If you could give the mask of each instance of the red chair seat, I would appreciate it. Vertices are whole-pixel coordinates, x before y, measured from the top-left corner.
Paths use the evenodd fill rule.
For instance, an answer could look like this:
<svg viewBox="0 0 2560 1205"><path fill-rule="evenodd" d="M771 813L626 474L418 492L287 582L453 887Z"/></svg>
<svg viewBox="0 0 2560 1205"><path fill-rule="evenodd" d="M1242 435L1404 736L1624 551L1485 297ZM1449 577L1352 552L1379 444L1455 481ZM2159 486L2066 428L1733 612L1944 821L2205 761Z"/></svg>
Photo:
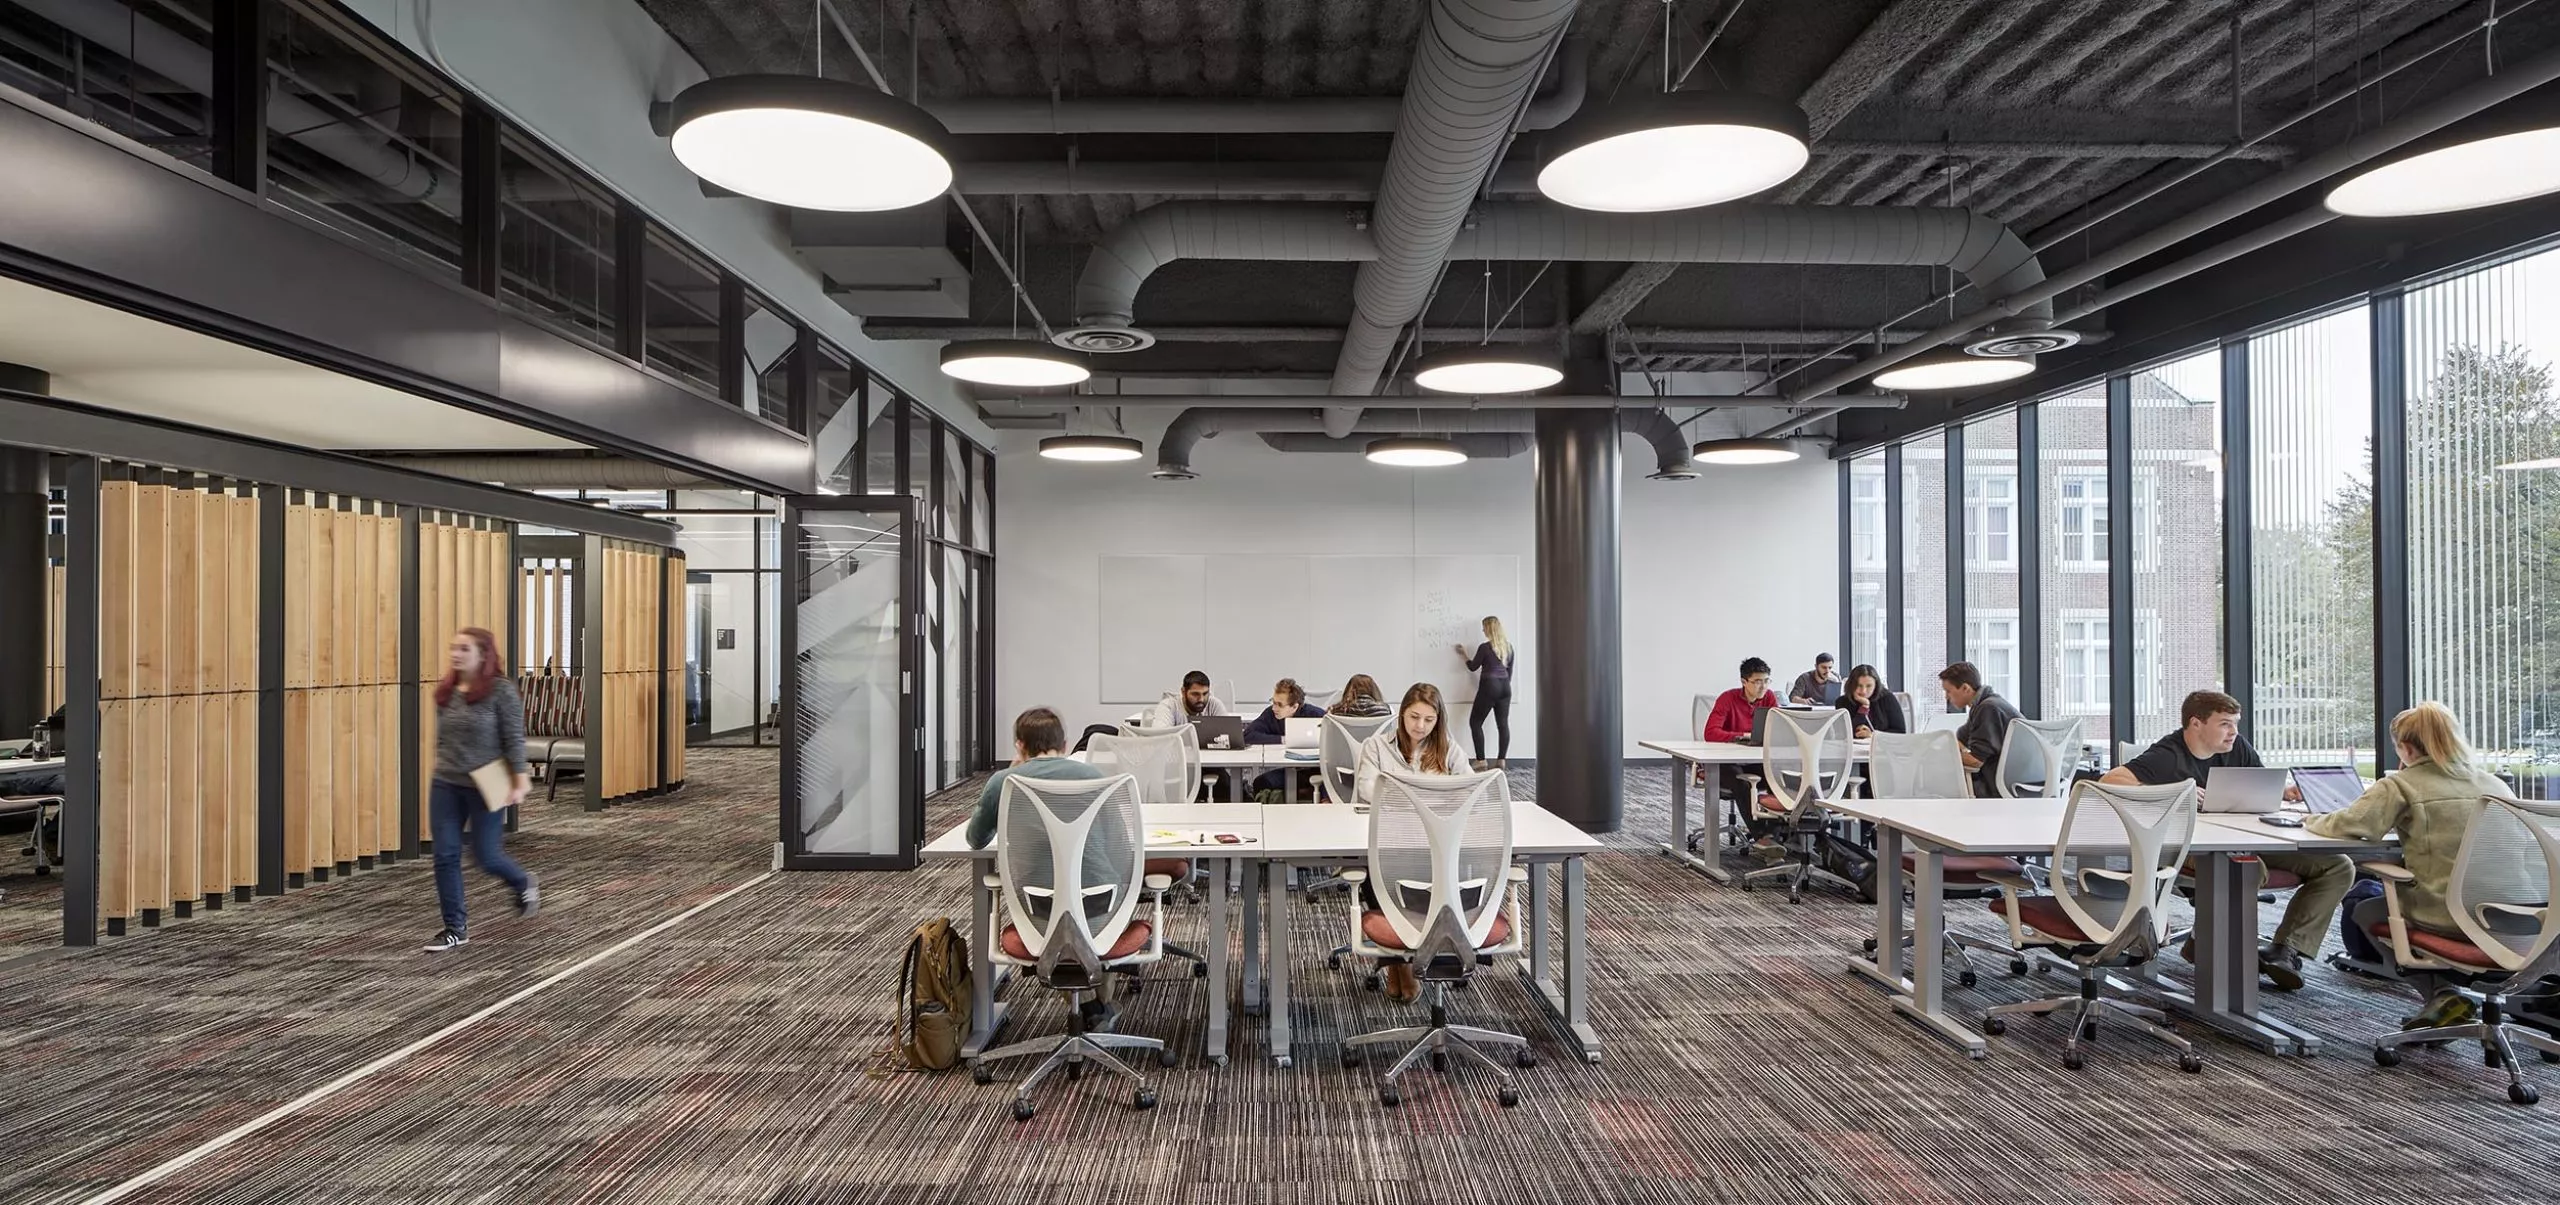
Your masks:
<svg viewBox="0 0 2560 1205"><path fill-rule="evenodd" d="M1149 858L1144 862L1143 875L1166 875L1178 881L1189 877L1192 871L1191 863L1188 859L1178 858Z"/></svg>
<svg viewBox="0 0 2560 1205"><path fill-rule="evenodd" d="M1362 932L1369 941L1380 948L1401 950L1407 948L1389 920L1381 911L1372 910L1364 913L1362 921ZM1509 936L1511 928L1508 911L1498 915L1481 947L1488 949L1503 945Z"/></svg>
<svg viewBox="0 0 2560 1205"><path fill-rule="evenodd" d="M2498 969L2498 962L2485 951L2462 938L2438 933L2411 924L2408 929L2409 944L2414 949L2461 966L2493 970ZM2370 934L2388 950L2391 937L2390 924L2385 920L2370 926Z"/></svg>
<svg viewBox="0 0 2560 1205"><path fill-rule="evenodd" d="M2066 942L2087 943L2090 939L2064 908L2057 897L2043 895L2021 896L2017 901L2020 923L2044 935ZM1989 902L1990 911L2005 918L2009 915L2005 899L1995 899Z"/></svg>
<svg viewBox="0 0 2560 1205"><path fill-rule="evenodd" d="M1950 855L1942 858L1942 881L1949 885L1981 885L1988 874L2024 875L2024 867L2014 858L1992 855ZM1902 861L1906 874L1916 872L1917 858L1916 853L1904 853Z"/></svg>
<svg viewBox="0 0 2560 1205"><path fill-rule="evenodd" d="M1153 936L1151 923L1144 921L1132 921L1112 948L1102 956L1107 960L1115 960L1129 956L1145 946ZM1027 961L1036 959L1013 925L1007 925L1000 934L999 945L1005 954L1013 958Z"/></svg>
<svg viewBox="0 0 2560 1205"><path fill-rule="evenodd" d="M2289 890L2300 886L2302 881L2298 874L2268 866L2263 868L2264 875L2261 890ZM2200 859L2191 857L2184 866L2182 872L2192 878L2201 872ZM2238 857L2234 861L2258 861L2252 857Z"/></svg>

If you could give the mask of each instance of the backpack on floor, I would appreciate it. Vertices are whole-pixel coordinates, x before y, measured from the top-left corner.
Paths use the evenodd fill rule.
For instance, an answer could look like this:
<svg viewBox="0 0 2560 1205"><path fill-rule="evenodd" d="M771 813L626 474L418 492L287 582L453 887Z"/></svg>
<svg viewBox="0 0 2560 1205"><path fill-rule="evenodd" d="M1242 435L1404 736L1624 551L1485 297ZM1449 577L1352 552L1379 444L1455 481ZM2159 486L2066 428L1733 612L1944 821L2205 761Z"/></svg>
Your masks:
<svg viewBox="0 0 2560 1205"><path fill-rule="evenodd" d="M924 1070L949 1070L960 1062L960 1048L970 1028L973 978L967 941L958 935L948 918L934 918L915 928L904 957L896 1006L896 1045L911 1067Z"/></svg>

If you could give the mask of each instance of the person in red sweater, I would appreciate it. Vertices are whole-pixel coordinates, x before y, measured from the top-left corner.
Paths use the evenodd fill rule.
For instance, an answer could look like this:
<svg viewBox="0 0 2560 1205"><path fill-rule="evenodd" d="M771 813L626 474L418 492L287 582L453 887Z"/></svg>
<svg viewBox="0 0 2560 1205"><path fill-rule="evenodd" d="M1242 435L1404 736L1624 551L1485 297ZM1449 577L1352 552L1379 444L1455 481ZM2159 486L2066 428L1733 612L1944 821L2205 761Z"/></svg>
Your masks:
<svg viewBox="0 0 2560 1205"><path fill-rule="evenodd" d="M1702 740L1711 743L1731 743L1747 741L1752 733L1755 711L1776 707L1779 700L1769 688L1771 670L1766 660L1752 656L1740 664L1741 685L1723 692L1712 706Z"/></svg>

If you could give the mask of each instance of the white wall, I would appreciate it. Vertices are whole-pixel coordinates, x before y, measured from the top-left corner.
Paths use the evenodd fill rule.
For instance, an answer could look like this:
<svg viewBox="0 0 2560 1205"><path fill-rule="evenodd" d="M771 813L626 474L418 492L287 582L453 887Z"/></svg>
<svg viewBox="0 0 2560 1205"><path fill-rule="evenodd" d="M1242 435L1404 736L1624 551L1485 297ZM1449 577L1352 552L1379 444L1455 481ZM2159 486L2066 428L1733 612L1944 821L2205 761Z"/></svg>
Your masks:
<svg viewBox="0 0 2560 1205"><path fill-rule="evenodd" d="M1066 464L1037 458L1035 433L1010 432L1001 448L998 519L997 711L1001 725L1031 705L1057 707L1073 732L1127 712L1101 700L1097 623L1097 558L1110 554L1514 554L1524 566L1520 614L1504 617L1520 650L1520 689L1513 711L1514 755L1535 757L1537 667L1531 455L1440 470L1400 470L1373 465L1353 454L1276 454L1249 433L1229 433L1201 442L1192 459L1198 480L1165 483L1148 478L1153 459L1114 465ZM1837 468L1821 458L1771 468L1721 469L1688 483L1646 480L1653 458L1640 441L1627 441L1622 519L1626 756L1642 755L1633 742L1687 733L1691 695L1730 686L1741 658L1760 654L1788 675L1837 642ZM1236 704L1259 703L1269 683L1241 683ZM1157 429L1132 429L1153 451ZM1201 666L1223 684L1226 670ZM1381 681L1391 696L1406 683Z"/></svg>

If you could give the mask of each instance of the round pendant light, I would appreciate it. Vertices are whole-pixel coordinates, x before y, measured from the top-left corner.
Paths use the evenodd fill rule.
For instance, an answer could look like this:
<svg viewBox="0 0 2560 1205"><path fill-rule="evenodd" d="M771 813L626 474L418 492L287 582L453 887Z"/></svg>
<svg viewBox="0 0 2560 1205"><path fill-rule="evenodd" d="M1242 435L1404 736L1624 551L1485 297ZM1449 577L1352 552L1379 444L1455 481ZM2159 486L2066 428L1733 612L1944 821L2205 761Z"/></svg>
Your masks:
<svg viewBox="0 0 2560 1205"><path fill-rule="evenodd" d="M1117 436L1068 434L1041 439L1038 448L1039 455L1047 459L1089 462L1106 462L1134 460L1144 456L1144 447L1138 439Z"/></svg>
<svg viewBox="0 0 2560 1205"><path fill-rule="evenodd" d="M1953 349L1943 349L1921 355L1881 372L1871 380L1879 388L1921 391L1973 388L2016 379L2031 374L2036 367L2033 357L1996 357L1972 356Z"/></svg>
<svg viewBox="0 0 2560 1205"><path fill-rule="evenodd" d="M1374 440L1366 448L1366 458L1374 463L1403 467L1443 467L1465 463L1470 458L1454 441L1423 437L1399 437Z"/></svg>
<svg viewBox="0 0 2560 1205"><path fill-rule="evenodd" d="M1431 391L1458 394L1509 394L1529 392L1553 386L1563 379L1560 368L1514 348L1479 345L1454 347L1422 356L1416 363L1415 384Z"/></svg>
<svg viewBox="0 0 2560 1205"><path fill-rule="evenodd" d="M743 195L798 208L853 212L896 210L932 200L949 190L953 170L940 148L949 136L942 124L923 109L866 86L814 76L759 74L715 78L690 86L675 98L669 111L671 149L681 163L704 180Z"/></svg>
<svg viewBox="0 0 2560 1205"><path fill-rule="evenodd" d="M1540 193L1562 205L1602 212L1661 212L1715 204L1756 194L1793 178L1809 160L1809 141L1806 115L1793 103L1743 92L1669 92L1577 118L1560 127L1547 143L1552 153L1536 178Z"/></svg>
<svg viewBox="0 0 2560 1205"><path fill-rule="evenodd" d="M1729 438L1704 441L1694 446L1692 452L1693 458L1704 463L1720 465L1760 465L1790 462L1799 459L1800 454L1788 441L1777 439L1743 438Z"/></svg>
<svg viewBox="0 0 2560 1205"><path fill-rule="evenodd" d="M1025 388L1070 386L1090 379L1091 371L1075 353L1038 340L989 340L958 341L944 345L939 360L944 375L979 384Z"/></svg>
<svg viewBox="0 0 2560 1205"><path fill-rule="evenodd" d="M2385 217L2426 215L2484 207L2560 192L2560 127L2549 127L2469 141L2423 153L2364 171L2327 193L2326 208L2347 216Z"/></svg>

